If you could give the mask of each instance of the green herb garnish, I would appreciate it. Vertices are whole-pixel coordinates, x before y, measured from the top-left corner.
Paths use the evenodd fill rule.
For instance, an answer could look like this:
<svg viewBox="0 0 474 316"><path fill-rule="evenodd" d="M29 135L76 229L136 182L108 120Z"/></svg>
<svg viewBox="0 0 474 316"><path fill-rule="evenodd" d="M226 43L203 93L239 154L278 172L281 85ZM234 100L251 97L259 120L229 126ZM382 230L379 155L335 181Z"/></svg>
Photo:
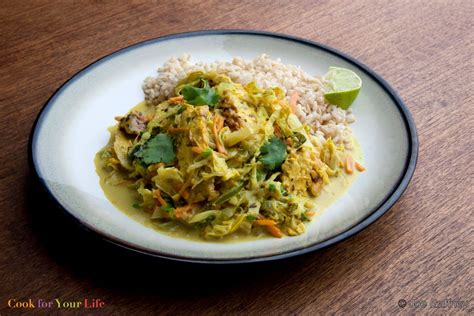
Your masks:
<svg viewBox="0 0 474 316"><path fill-rule="evenodd" d="M167 164L172 163L176 159L176 155L171 137L168 134L162 133L151 138L143 145L137 150L133 154L133 156L139 159L146 165L163 162Z"/></svg>
<svg viewBox="0 0 474 316"><path fill-rule="evenodd" d="M131 207L138 209L142 208L141 207L139 203L135 203L131 205L133 206Z"/></svg>
<svg viewBox="0 0 474 316"><path fill-rule="evenodd" d="M187 103L191 104L196 106L203 105L215 106L219 101L219 96L214 89L209 86L209 82L207 80L201 79L202 84L202 88L191 86L193 85L185 85L180 92L183 96Z"/></svg>
<svg viewBox="0 0 474 316"><path fill-rule="evenodd" d="M280 139L276 137L272 137L268 142L261 147L260 151L262 155L260 156L260 160L264 166L268 170L273 170L278 168L285 160L287 156L286 146Z"/></svg>

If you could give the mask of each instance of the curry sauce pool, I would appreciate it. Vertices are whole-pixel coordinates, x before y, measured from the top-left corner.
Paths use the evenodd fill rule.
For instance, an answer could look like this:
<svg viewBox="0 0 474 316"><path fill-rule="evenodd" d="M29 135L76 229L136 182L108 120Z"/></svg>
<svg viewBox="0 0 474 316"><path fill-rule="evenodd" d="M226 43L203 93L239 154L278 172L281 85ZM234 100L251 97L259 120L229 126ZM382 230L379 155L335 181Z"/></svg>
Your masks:
<svg viewBox="0 0 474 316"><path fill-rule="evenodd" d="M363 171L361 154L342 145L338 145L330 138L321 140L311 129L296 116L297 92L288 100L284 89L278 87L260 88L254 81L244 85L232 81L228 76L215 72L191 72L176 84L173 96L158 104L142 102L121 117L116 117L117 124L109 129L111 135L110 142L96 155L96 165L105 194L112 202L145 225L151 225L176 236L209 240L240 240L271 236L280 237L305 234L307 223L318 217L316 211L325 208L346 190L359 169Z"/></svg>

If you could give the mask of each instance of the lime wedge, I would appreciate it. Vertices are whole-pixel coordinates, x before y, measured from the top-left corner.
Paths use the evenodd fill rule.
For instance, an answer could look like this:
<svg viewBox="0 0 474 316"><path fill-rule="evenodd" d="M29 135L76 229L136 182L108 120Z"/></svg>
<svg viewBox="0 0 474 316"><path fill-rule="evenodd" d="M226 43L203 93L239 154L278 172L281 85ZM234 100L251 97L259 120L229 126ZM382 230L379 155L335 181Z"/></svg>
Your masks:
<svg viewBox="0 0 474 316"><path fill-rule="evenodd" d="M357 97L362 85L361 78L354 72L348 69L336 67L329 67L328 73L323 77L324 83L325 99L330 103L336 105L345 110L347 110Z"/></svg>

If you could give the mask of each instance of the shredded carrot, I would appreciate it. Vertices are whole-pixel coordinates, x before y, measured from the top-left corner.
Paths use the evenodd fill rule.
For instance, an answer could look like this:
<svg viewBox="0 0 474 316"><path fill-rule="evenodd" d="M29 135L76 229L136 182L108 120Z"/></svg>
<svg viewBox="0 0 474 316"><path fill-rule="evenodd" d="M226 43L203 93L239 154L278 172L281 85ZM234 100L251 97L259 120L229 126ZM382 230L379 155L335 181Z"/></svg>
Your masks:
<svg viewBox="0 0 474 316"><path fill-rule="evenodd" d="M266 226L266 228L270 233L271 234L275 237L279 238L283 237L283 235L281 231L278 227L273 225L274 226Z"/></svg>
<svg viewBox="0 0 474 316"><path fill-rule="evenodd" d="M297 103L297 99L298 101L299 96L298 92L294 91L290 97L290 101L289 104L291 108L292 112L292 113L296 113Z"/></svg>
<svg viewBox="0 0 474 316"><path fill-rule="evenodd" d="M366 170L364 166L358 162L356 160L355 164L355 168L360 172L362 172Z"/></svg>
<svg viewBox="0 0 474 316"><path fill-rule="evenodd" d="M218 133L223 127L224 125L224 119L220 116L218 116L217 126L216 127Z"/></svg>
<svg viewBox="0 0 474 316"><path fill-rule="evenodd" d="M287 138L286 140L286 144L290 146L293 146L293 142L291 138Z"/></svg>
<svg viewBox="0 0 474 316"><path fill-rule="evenodd" d="M169 102L173 104L177 103L181 103L184 99L184 97L182 96L175 96L177 97L173 97L168 100Z"/></svg>
<svg viewBox="0 0 474 316"><path fill-rule="evenodd" d="M168 131L170 133L182 133L189 132L189 128L169 128Z"/></svg>
<svg viewBox="0 0 474 316"><path fill-rule="evenodd" d="M347 155L345 161L345 170L347 174L352 174L353 172L353 165L354 163L352 157L353 156Z"/></svg>
<svg viewBox="0 0 474 316"><path fill-rule="evenodd" d="M187 190L185 190L179 194L186 200L188 200L190 196L190 192Z"/></svg>
<svg viewBox="0 0 474 316"><path fill-rule="evenodd" d="M192 151L197 154L201 154L204 150L202 148L195 146L191 148Z"/></svg>
<svg viewBox="0 0 474 316"><path fill-rule="evenodd" d="M276 124L273 125L274 131L275 136L276 136L280 138L282 137L282 133L280 127Z"/></svg>
<svg viewBox="0 0 474 316"><path fill-rule="evenodd" d="M266 219L261 215L258 216L259 219L255 220L253 223L256 225L260 226L264 226L268 231L271 234L275 237L279 238L283 237L283 235L280 229L276 226L276 222L274 220Z"/></svg>
<svg viewBox="0 0 474 316"><path fill-rule="evenodd" d="M180 207L175 208L174 213L177 219L178 218L183 218L185 214L192 210L196 205L194 204L187 204L187 205Z"/></svg>
<svg viewBox="0 0 474 316"><path fill-rule="evenodd" d="M224 147L219 137L219 130L222 129L224 121L222 117L219 115L215 115L213 125L213 135L215 139L216 145L218 152L223 154L227 154L227 152Z"/></svg>
<svg viewBox="0 0 474 316"><path fill-rule="evenodd" d="M253 223L260 226L272 226L276 225L276 222L272 220L268 219L257 219L259 220L255 220Z"/></svg>
<svg viewBox="0 0 474 316"><path fill-rule="evenodd" d="M306 211L306 215L310 217L314 216L315 214L316 213L312 211L308 211L307 213Z"/></svg>
<svg viewBox="0 0 474 316"><path fill-rule="evenodd" d="M167 204L167 203L162 197L159 189L155 189L153 192L153 196L157 199L158 203L162 206Z"/></svg>

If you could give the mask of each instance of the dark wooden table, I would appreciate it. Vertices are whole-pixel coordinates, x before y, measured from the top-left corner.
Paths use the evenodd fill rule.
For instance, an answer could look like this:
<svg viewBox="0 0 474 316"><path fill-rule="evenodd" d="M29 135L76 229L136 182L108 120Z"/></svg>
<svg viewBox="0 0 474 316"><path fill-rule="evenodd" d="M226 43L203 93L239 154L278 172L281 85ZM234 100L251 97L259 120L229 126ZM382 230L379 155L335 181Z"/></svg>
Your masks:
<svg viewBox="0 0 474 316"><path fill-rule="evenodd" d="M36 314L41 310L11 309L7 304L9 299L78 301L100 299L106 303L101 310L63 309L59 311L128 314L154 313L163 314L189 313L306 314L335 312L352 314L425 312L429 314L466 313L473 310L473 274L474 136L473 2L460 0L407 1L155 1L146 3L119 1L102 2L20 1L3 1L0 7L0 63L0 314L29 312ZM264 264L221 267L194 266L150 260L115 248L83 232L62 216L38 189L28 165L27 152L30 129L40 109L53 92L73 74L96 59L136 42L171 33L213 28L245 28L281 32L314 40L337 48L357 58L377 71L397 90L412 112L419 132L420 152L418 166L413 180L402 198L386 215L358 235L325 250L292 259ZM445 307L431 305L447 299ZM398 307L402 298L408 303L405 307Z"/></svg>

